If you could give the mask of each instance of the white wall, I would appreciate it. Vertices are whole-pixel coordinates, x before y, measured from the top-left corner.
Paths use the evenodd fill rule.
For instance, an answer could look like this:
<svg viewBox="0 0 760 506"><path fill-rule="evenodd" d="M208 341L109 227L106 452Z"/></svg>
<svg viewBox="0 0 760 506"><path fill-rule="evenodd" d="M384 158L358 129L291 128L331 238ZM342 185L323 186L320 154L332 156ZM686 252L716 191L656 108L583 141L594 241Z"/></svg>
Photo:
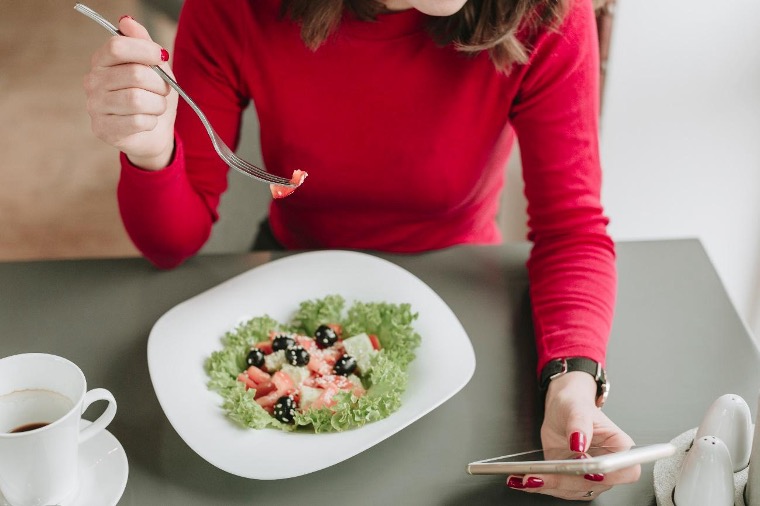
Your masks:
<svg viewBox="0 0 760 506"><path fill-rule="evenodd" d="M702 240L740 314L756 335L760 335L760 4L757 0L730 0L722 2L703 0L618 0L602 120L602 156L605 173L603 200L612 220L610 231L616 240L680 237L697 237Z"/></svg>

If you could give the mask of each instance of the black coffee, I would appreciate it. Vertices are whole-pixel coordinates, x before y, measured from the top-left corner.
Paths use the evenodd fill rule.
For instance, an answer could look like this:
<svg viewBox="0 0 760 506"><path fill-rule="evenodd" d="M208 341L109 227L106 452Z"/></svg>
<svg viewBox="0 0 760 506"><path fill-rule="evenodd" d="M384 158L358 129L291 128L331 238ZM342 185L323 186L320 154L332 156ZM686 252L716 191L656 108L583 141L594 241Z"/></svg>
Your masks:
<svg viewBox="0 0 760 506"><path fill-rule="evenodd" d="M19 433L26 432L38 429L49 425L49 422L36 422L32 423L28 423L15 428L9 431L11 433Z"/></svg>

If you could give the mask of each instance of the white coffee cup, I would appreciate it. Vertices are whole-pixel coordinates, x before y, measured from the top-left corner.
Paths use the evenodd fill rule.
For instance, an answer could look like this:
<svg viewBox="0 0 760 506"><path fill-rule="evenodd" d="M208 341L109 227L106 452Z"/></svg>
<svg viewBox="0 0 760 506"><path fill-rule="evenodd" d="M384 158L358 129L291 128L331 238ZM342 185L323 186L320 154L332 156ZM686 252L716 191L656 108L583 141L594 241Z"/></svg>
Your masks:
<svg viewBox="0 0 760 506"><path fill-rule="evenodd" d="M115 418L116 402L109 390L98 388L88 391L85 376L79 367L65 358L44 353L29 353L0 358L0 492L11 506L37 506L56 505L65 506L74 500L79 490L78 446L104 429ZM109 404L102 414L90 425L80 429L81 415L94 401L105 400Z"/></svg>

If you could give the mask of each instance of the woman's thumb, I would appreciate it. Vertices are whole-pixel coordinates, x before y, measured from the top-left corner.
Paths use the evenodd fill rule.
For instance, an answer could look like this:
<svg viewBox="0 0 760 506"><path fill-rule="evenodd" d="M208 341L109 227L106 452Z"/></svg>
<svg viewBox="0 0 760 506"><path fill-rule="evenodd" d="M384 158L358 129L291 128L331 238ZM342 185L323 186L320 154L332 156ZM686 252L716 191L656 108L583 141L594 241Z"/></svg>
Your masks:
<svg viewBox="0 0 760 506"><path fill-rule="evenodd" d="M592 418L581 413L575 413L569 418L567 426L568 443L570 451L579 452L585 452L588 448L593 435L593 423Z"/></svg>

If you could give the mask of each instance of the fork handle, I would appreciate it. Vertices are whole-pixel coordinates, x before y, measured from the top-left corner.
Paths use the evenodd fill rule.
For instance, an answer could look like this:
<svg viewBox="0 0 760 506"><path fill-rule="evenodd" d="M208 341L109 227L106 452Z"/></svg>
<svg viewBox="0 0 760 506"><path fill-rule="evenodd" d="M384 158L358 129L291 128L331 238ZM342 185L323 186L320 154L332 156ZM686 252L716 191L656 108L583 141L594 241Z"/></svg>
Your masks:
<svg viewBox="0 0 760 506"><path fill-rule="evenodd" d="M88 7L80 3L74 5L74 9L95 21L103 27L113 35L117 35L122 36L123 34L111 23L106 19L96 12Z"/></svg>

